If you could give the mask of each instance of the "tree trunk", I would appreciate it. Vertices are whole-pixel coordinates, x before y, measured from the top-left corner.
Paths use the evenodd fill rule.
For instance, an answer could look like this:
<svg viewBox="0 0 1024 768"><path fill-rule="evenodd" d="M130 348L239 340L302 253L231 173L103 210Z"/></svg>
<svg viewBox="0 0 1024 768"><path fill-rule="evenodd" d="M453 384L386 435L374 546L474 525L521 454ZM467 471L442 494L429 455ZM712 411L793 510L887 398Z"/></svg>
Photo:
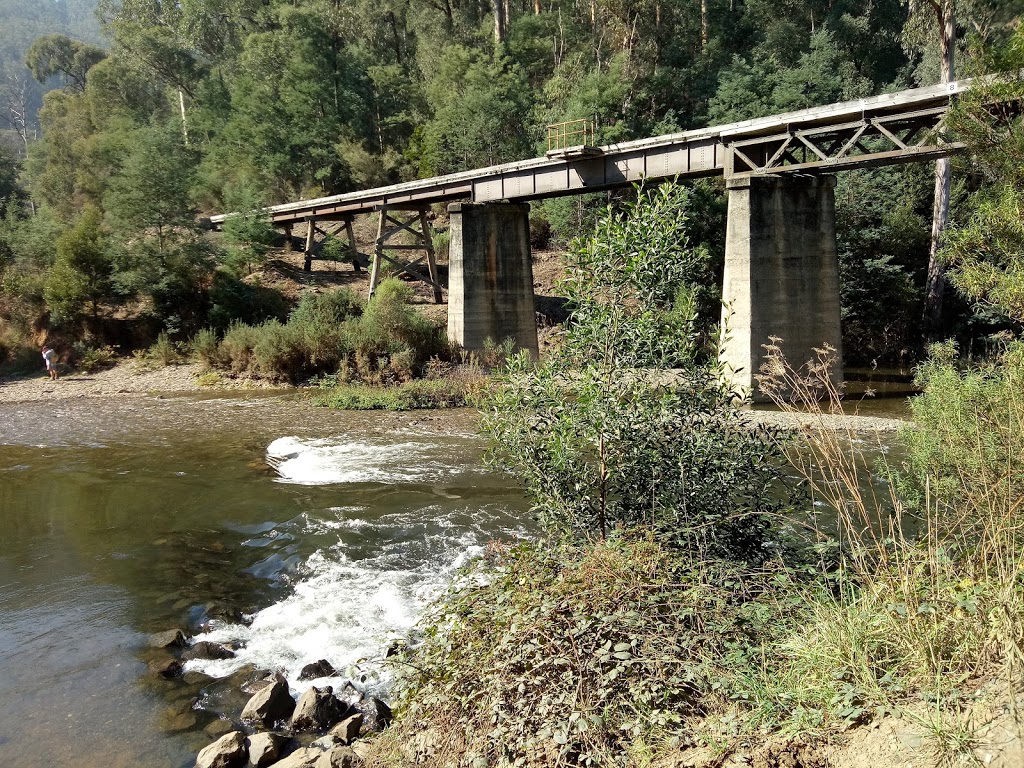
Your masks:
<svg viewBox="0 0 1024 768"><path fill-rule="evenodd" d="M705 52L709 41L709 31L708 8L708 4L707 0L701 0L700 6L701 18L701 53Z"/></svg>
<svg viewBox="0 0 1024 768"><path fill-rule="evenodd" d="M951 168L948 158L940 158L935 165L935 185L929 261L925 291L925 301L922 322L923 335L926 341L936 341L941 333L943 301L945 289L945 262L940 253L944 231L948 221L951 178ZM955 80L955 25L953 0L932 0L939 26L941 49L941 82L946 83Z"/></svg>
<svg viewBox="0 0 1024 768"><path fill-rule="evenodd" d="M494 30L495 44L504 44L506 33L505 14L505 9L504 0L492 0L492 5L494 16Z"/></svg>
<svg viewBox="0 0 1024 768"><path fill-rule="evenodd" d="M185 97L183 92L180 88L178 91L180 112L182 125L183 142L186 147L189 146L189 139L185 101Z"/></svg>

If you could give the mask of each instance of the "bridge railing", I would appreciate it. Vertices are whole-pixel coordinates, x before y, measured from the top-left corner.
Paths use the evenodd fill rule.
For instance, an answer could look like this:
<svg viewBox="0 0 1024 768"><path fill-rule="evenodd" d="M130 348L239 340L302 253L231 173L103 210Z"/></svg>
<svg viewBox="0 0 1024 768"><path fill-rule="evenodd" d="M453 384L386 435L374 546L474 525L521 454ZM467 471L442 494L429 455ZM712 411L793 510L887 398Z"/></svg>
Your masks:
<svg viewBox="0 0 1024 768"><path fill-rule="evenodd" d="M559 123L547 125L547 152L561 150L575 146L593 146L595 142L596 127L594 119L586 118Z"/></svg>

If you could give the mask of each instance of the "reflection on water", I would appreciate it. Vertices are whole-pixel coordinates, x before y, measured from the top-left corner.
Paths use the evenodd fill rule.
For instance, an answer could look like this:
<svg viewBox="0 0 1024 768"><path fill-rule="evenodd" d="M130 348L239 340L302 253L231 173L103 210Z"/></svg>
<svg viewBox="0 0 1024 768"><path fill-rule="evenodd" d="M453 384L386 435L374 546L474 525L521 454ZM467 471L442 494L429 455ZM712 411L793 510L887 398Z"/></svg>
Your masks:
<svg viewBox="0 0 1024 768"><path fill-rule="evenodd" d="M190 766L196 750L229 727L218 713L238 713L246 696L237 687L254 668L283 668L293 680L303 663L324 657L373 681L375 662L391 636L408 628L424 600L440 588L453 568L490 538L528 535L527 503L508 479L485 472L478 463L482 444L470 433L471 420L440 423L428 415L342 414L312 409L281 399L130 399L0 406L0 759L5 766ZM171 682L151 677L144 664L160 654L147 648L147 634L176 626L208 629L210 636L242 643L237 659L196 667L228 678L217 681L195 671Z"/></svg>

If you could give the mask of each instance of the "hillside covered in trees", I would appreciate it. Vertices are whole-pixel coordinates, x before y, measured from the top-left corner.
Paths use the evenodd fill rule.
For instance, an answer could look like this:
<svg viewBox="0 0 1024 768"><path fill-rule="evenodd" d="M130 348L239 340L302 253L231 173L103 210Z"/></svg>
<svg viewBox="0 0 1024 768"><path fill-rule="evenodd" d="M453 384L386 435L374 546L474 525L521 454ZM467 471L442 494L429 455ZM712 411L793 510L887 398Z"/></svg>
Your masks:
<svg viewBox="0 0 1024 768"><path fill-rule="evenodd" d="M965 70L972 48L1004 39L1024 3L993 0L958 3L952 27L942 13L953 3L888 0L532 0L182 0L101 0L94 19L78 0L47 4L2 0L4 141L0 143L0 347L8 355L31 334L58 327L101 342L109 318L140 311L150 332L186 339L205 326L224 328L233 318L253 322L281 313L279 303L259 304L244 283L237 252L268 236L251 230L217 242L199 229L197 215L341 192L536 156L547 124L579 118L595 119L598 144L636 138L935 83L948 74L943 65L955 51ZM907 362L918 354L934 182L930 165L845 174L837 191L846 343L850 362ZM534 227L564 243L589 227L603 196L535 204ZM723 190L706 183L697 189L712 254L721 254L724 216ZM998 326L963 307L947 307L945 331L972 334ZM953 187L953 215L975 182L961 173Z"/></svg>

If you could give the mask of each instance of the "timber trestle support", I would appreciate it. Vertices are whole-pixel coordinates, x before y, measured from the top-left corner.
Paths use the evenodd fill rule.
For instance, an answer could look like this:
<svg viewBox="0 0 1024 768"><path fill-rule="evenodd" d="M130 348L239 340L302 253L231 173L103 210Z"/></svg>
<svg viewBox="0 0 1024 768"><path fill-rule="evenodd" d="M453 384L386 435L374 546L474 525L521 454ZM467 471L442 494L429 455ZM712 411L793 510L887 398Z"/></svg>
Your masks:
<svg viewBox="0 0 1024 768"><path fill-rule="evenodd" d="M428 207L407 208L385 206L377 207L378 225L374 256L371 268L369 297L372 298L380 282L384 261L396 269L395 275L406 274L431 286L435 303L442 303L442 286L439 281L430 225L427 217ZM389 256L387 251L422 251L421 255L409 261ZM396 241L397 236L402 234L411 235L412 243ZM414 268L426 261L428 276ZM407 215L398 218L403 210Z"/></svg>
<svg viewBox="0 0 1024 768"><path fill-rule="evenodd" d="M356 273L361 271L351 217L347 217L338 221L334 221L321 227L316 219L307 219L307 231L304 252L304 272L311 272L313 260L327 258L320 255L323 248L329 239L338 237L343 229L346 234L348 243L347 248L349 255L348 259ZM290 243L290 226L287 232L287 238Z"/></svg>

